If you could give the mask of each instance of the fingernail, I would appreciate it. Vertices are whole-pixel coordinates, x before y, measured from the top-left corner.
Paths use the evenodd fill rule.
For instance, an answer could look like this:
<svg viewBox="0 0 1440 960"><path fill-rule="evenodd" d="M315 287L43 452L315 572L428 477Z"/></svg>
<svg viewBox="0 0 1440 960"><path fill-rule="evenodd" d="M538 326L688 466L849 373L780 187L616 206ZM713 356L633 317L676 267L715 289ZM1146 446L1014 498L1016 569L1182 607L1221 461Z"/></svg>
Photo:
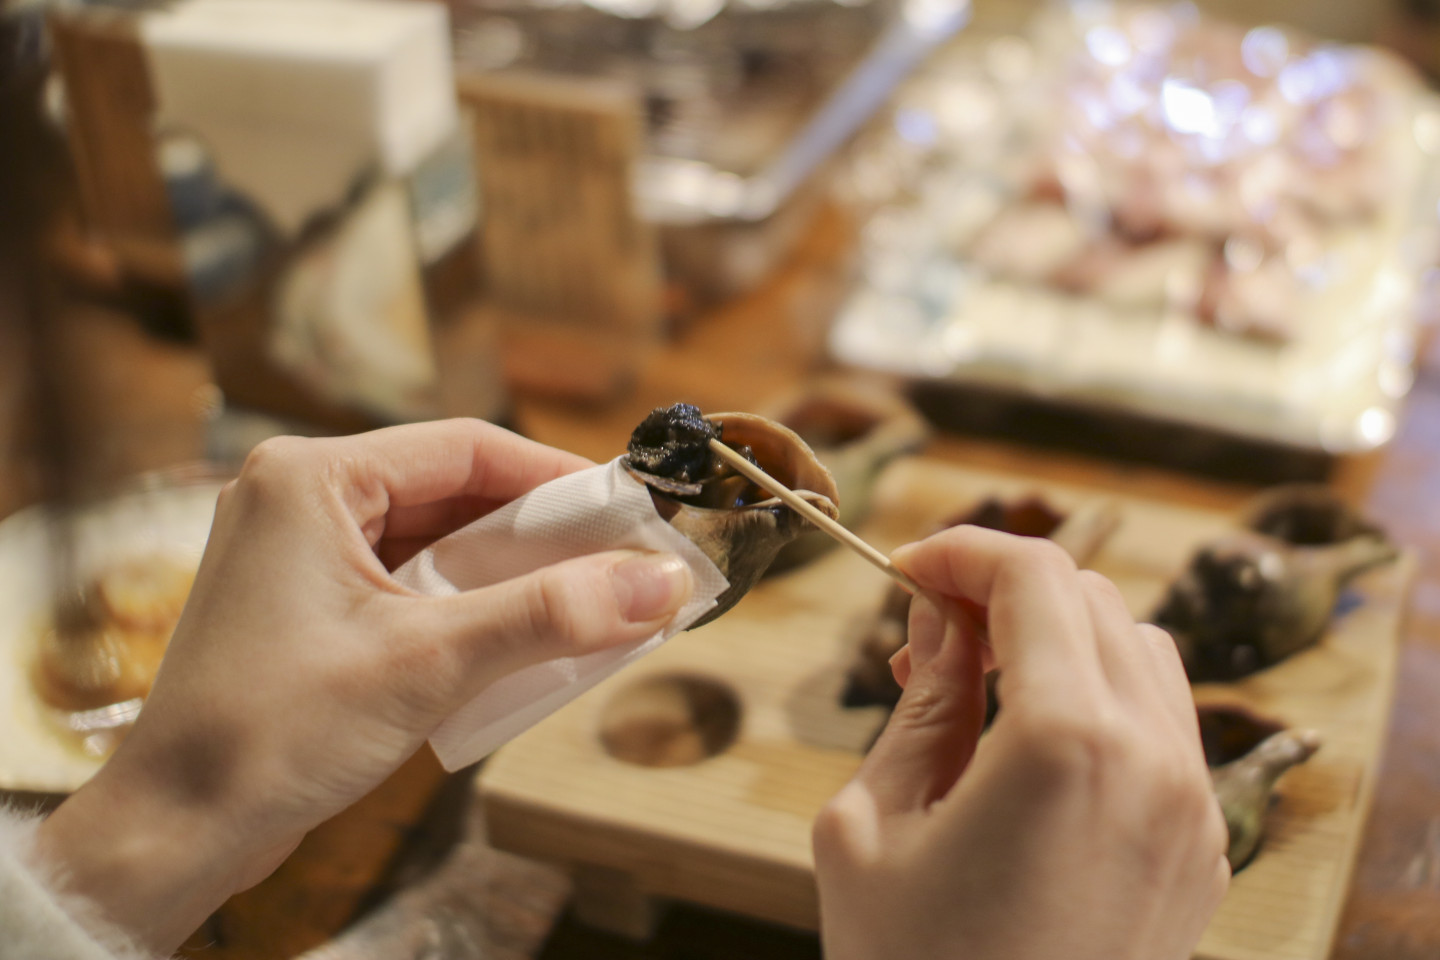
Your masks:
<svg viewBox="0 0 1440 960"><path fill-rule="evenodd" d="M611 580L622 616L630 622L646 622L673 615L686 601L692 592L692 578L688 567L677 555L661 553L644 555L623 561L611 569Z"/></svg>
<svg viewBox="0 0 1440 960"><path fill-rule="evenodd" d="M908 684L913 668L913 662L911 658L911 652L907 646L903 646L888 661L892 677L903 690Z"/></svg>
<svg viewBox="0 0 1440 960"><path fill-rule="evenodd" d="M944 612L935 601L922 592L913 598L909 614L908 637L912 668L918 669L932 659L940 650L946 627Z"/></svg>

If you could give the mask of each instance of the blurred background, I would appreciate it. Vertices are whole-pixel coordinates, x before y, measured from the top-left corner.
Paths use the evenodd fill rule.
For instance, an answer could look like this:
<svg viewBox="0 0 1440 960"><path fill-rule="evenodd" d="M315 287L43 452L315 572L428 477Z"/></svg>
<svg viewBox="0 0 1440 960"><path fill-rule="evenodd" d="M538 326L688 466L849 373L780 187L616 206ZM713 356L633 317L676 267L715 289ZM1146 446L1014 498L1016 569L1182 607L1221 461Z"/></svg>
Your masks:
<svg viewBox="0 0 1440 960"><path fill-rule="evenodd" d="M1094 497L1138 498L1179 526L1127 520L1135 605L1142 616L1198 543L1268 486L1307 482L1376 521L1419 558L1364 599L1394 606L1360 707L1367 738L1335 781L1346 815L1316 830L1341 839L1309 861L1317 906L1283 933L1236 924L1206 941L1207 957L1440 956L1440 568L1440 384L1431 333L1440 300L1440 4L1427 0L1226 0L1149 4L1088 0L0 0L0 732L0 791L52 803L94 772L138 713L203 547L216 491L258 441L277 434L333 435L443 416L476 416L601 461L615 457L648 409L673 402L766 413L796 428L838 476L845 522L898 541L958 518L987 497L1059 510ZM475 799L474 771L448 779L425 753L365 803L315 833L275 878L229 905L192 943L195 957L816 957L807 865L750 851L688 876L686 846L563 856L565 832L617 798L552 823L538 816L519 759L491 782L505 837ZM838 631L787 700L826 705L796 738L853 766L884 715L884 697L842 717L839 692L864 641ZM681 715L676 767L703 764L746 731L744 681L728 679L720 708L702 685L662 691L656 710ZM745 622L780 636L788 602L826 604L848 580L800 550ZM723 892L758 861L800 885L794 909ZM880 583L860 589L859 607L884 610ZM796 762L749 758L748 777ZM1259 894L1234 915L1267 913Z"/></svg>

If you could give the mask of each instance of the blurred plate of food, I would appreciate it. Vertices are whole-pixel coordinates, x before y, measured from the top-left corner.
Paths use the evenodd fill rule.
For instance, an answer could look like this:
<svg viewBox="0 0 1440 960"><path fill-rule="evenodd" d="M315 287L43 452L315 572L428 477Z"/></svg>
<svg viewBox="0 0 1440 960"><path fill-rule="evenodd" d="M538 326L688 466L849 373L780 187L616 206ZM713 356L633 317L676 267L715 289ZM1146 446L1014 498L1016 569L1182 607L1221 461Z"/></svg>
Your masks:
<svg viewBox="0 0 1440 960"><path fill-rule="evenodd" d="M208 467L197 466L148 476L112 497L73 509L65 523L56 523L53 512L39 506L26 508L0 522L0 720L7 734L0 741L0 790L42 794L69 794L98 770L138 712L185 601L206 542L223 476ZM56 648L57 617L62 617L96 650L99 676L77 687ZM61 565L55 562L60 537L68 535L73 560L70 584L59 584ZM62 595L73 598L69 605L55 602Z"/></svg>
<svg viewBox="0 0 1440 960"><path fill-rule="evenodd" d="M1440 106L1399 59L1377 49L1322 42L1285 27L1241 27L1201 16L1191 4L1162 6L1100 3L1051 7L1021 36L968 36L934 59L902 89L884 127L869 134L849 160L844 187L865 212L859 281L832 330L831 352L844 363L902 373L932 384L993 388L1059 403L1116 410L1285 446L1339 454L1375 448L1391 438L1398 404L1410 388L1418 319L1435 276Z"/></svg>

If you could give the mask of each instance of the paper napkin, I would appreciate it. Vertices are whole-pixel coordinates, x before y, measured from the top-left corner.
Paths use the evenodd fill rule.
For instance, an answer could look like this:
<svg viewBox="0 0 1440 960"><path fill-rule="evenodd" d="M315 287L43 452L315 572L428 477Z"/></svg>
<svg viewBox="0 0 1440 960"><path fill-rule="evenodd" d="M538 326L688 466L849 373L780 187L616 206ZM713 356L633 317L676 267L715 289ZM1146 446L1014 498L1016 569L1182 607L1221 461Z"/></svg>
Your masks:
<svg viewBox="0 0 1440 960"><path fill-rule="evenodd" d="M495 584L570 558L613 549L635 549L676 553L691 567L694 583L694 595L665 628L646 640L628 646L534 665L498 680L444 722L429 741L445 768L454 771L483 757L629 663L651 651L707 613L729 583L702 551L657 515L647 488L626 473L619 459L554 480L428 547L393 574L400 583L421 593L439 596Z"/></svg>

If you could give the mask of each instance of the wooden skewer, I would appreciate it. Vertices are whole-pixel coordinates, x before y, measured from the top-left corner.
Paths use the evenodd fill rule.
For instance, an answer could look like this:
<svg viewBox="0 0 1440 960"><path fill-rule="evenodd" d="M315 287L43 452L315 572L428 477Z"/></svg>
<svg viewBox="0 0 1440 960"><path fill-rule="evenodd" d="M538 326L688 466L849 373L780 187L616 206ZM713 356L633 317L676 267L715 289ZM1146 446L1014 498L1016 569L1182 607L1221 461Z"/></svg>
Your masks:
<svg viewBox="0 0 1440 960"><path fill-rule="evenodd" d="M851 549L892 578L913 595L919 593L922 588L891 562L888 557L765 472L719 440L711 439L709 443L713 451L724 459L743 475L781 500L820 529Z"/></svg>

